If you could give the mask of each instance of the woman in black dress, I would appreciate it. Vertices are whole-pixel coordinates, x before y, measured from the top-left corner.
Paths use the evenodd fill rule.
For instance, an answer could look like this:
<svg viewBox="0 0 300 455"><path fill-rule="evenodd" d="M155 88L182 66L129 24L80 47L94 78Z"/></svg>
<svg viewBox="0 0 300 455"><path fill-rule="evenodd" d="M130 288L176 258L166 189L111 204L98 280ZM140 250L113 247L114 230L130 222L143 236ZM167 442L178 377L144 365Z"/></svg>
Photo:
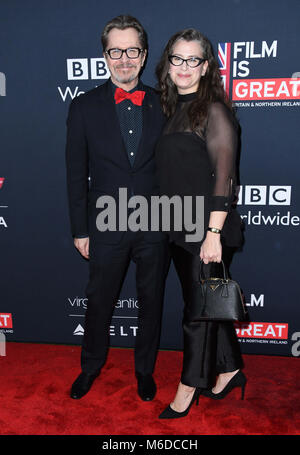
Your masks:
<svg viewBox="0 0 300 455"><path fill-rule="evenodd" d="M195 29L187 29L175 34L168 42L157 68L157 75L161 92L162 107L169 120L157 145L156 155L161 194L169 196L204 196L204 238L197 242L187 242L185 237L187 233L183 228L180 232L171 229L169 234L172 258L181 283L185 306L183 322L184 341L182 374L175 398L159 417L164 418L176 418L186 416L193 402L198 401L200 393L215 399L222 398L235 387L241 387L243 396L246 379L241 370L243 364L233 322L190 322L188 316L188 307L193 298L193 288L199 280L199 270L202 259L204 264L215 263L205 267L214 277L222 259L225 265L229 266L233 248L241 245L242 238L240 217L233 207L236 175L235 167L238 141L237 125L230 103L225 94L217 62L214 57L211 43Z"/></svg>

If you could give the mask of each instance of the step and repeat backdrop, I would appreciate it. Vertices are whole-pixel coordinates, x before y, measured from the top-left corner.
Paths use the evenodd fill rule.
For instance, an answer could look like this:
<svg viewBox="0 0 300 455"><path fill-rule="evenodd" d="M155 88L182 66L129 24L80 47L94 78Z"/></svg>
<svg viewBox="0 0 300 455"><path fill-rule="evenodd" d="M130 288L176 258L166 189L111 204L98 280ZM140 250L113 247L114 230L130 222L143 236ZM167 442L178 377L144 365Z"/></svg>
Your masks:
<svg viewBox="0 0 300 455"><path fill-rule="evenodd" d="M71 344L81 344L84 331L84 316L87 305L85 290L88 277L88 264L74 248L70 230L66 199L65 154L66 119L70 100L106 81L109 75L103 59L100 41L101 31L108 20L120 14L130 14L137 17L147 30L149 38L149 57L142 78L145 83L155 87L155 68L164 46L171 35L185 27L195 27L208 36L214 46L226 89L237 106L237 114L241 127L240 186L238 209L245 225L245 242L242 250L234 256L231 272L243 289L250 318L249 323L235 325L243 353L292 356L300 356L299 245L300 203L299 199L300 133L300 95L299 28L300 2L296 0L278 1L213 0L209 2L168 0L157 1L139 0L104 2L97 0L48 1L28 0L0 1L0 243L0 331L2 339L14 341ZM137 314L139 305L135 288L135 267L132 263L116 305L110 329L111 346L133 347L138 329ZM182 349L181 323L183 306L179 282L172 264L166 285L161 344L162 349Z"/></svg>

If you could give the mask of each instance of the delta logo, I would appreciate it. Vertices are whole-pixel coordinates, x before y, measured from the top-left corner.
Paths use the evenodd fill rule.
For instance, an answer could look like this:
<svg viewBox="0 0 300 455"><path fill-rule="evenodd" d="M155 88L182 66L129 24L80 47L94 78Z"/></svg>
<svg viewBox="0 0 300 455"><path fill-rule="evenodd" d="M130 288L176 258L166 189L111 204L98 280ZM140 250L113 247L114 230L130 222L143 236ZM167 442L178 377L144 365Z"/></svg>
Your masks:
<svg viewBox="0 0 300 455"><path fill-rule="evenodd" d="M230 42L218 43L218 61L222 79L227 94L234 101L265 101L300 100L300 77L262 78L259 79L251 77L251 65L254 60L261 59L273 59L277 58L278 48L278 40L270 42L265 41L257 42L253 41L228 43ZM230 83L232 77L232 87ZM294 103L293 104L300 105L300 103Z"/></svg>
<svg viewBox="0 0 300 455"><path fill-rule="evenodd" d="M13 328L12 315L11 313L0 313L0 329L11 329Z"/></svg>
<svg viewBox="0 0 300 455"><path fill-rule="evenodd" d="M1 177L0 178L0 189L1 189L4 183L5 178Z"/></svg>
<svg viewBox="0 0 300 455"><path fill-rule="evenodd" d="M84 329L81 324L78 324L78 325L75 330L74 329L73 335L79 336L83 336L84 334Z"/></svg>

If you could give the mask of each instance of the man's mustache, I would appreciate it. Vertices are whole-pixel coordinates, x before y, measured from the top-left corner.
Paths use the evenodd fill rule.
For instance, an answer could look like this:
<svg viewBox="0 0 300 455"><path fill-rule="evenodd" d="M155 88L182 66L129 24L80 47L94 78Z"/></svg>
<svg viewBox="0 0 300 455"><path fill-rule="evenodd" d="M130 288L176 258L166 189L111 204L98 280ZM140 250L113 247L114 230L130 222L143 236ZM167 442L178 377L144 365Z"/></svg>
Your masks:
<svg viewBox="0 0 300 455"><path fill-rule="evenodd" d="M128 68L136 68L136 65L129 63L125 63L117 65L116 66L117 69Z"/></svg>

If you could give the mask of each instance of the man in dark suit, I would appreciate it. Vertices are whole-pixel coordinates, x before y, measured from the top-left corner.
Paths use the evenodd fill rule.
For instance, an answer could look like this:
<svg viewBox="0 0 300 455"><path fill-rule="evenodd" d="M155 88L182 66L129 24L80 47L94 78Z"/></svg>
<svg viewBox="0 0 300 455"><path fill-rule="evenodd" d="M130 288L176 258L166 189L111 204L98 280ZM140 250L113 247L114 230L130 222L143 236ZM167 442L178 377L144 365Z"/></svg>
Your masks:
<svg viewBox="0 0 300 455"><path fill-rule="evenodd" d="M147 36L141 24L132 16L118 16L106 25L102 34L103 53L112 77L105 83L76 98L71 102L67 122L67 143L66 148L67 182L72 233L75 246L84 257L89 259L90 275L86 291L88 302L85 319L85 330L81 355L81 365L82 371L72 386L71 397L77 400L87 393L105 362L109 344L109 328L114 307L119 295L130 261L135 261L137 294L139 304L138 325L135 347L135 370L139 396L146 401L154 399L156 386L152 375L159 343L164 286L170 259L167 239L164 233L151 231L99 231L96 221L99 211L96 206L97 199L104 195L112 196L118 204L119 188L126 188L129 197L142 194L149 202L151 196L159 194L155 173L154 148L165 121L160 108L159 97L153 89L143 84L138 78L145 61L147 50Z"/></svg>

